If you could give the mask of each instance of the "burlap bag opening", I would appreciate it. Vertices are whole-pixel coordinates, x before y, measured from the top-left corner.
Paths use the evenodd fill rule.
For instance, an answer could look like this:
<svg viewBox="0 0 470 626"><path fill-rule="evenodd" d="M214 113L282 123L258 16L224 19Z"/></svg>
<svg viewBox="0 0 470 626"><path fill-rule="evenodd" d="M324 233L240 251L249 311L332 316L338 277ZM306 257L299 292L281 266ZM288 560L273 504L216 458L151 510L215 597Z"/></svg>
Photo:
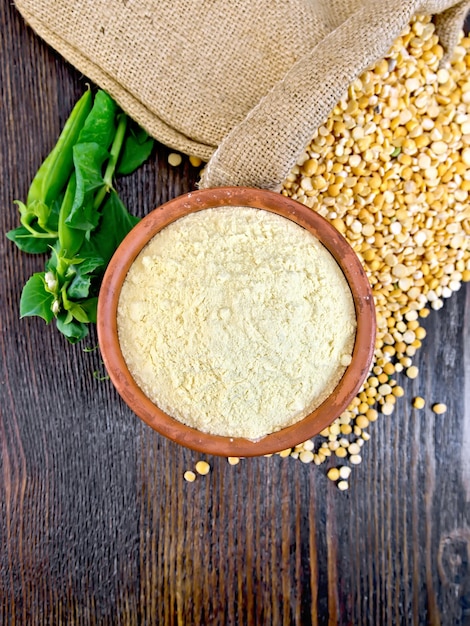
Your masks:
<svg viewBox="0 0 470 626"><path fill-rule="evenodd" d="M94 82L113 96L122 108L158 140L172 148L208 161L200 186L242 185L277 190L317 129L354 79L384 54L415 14L433 14L440 41L450 56L470 4L470 0L234 0L202 0L195 2L170 0L16 0L17 7L31 27L66 59Z"/></svg>

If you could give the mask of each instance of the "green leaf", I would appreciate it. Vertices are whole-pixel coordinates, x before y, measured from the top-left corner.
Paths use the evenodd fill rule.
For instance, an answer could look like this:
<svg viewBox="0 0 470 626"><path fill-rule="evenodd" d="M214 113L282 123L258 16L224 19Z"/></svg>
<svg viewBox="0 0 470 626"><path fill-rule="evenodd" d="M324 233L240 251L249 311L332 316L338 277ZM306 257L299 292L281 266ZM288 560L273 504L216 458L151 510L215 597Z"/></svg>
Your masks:
<svg viewBox="0 0 470 626"><path fill-rule="evenodd" d="M52 320L53 316L52 307L54 296L46 290L45 285L44 272L42 273L36 273L32 275L25 285L22 292L20 300L20 317L33 316L39 316L48 323Z"/></svg>
<svg viewBox="0 0 470 626"><path fill-rule="evenodd" d="M82 275L89 274L93 273L96 269L101 267L105 264L102 258L98 256L94 256L91 255L82 259L75 259L76 268ZM85 250L82 251L85 252Z"/></svg>
<svg viewBox="0 0 470 626"><path fill-rule="evenodd" d="M97 229L91 233L90 242L99 252L105 264L108 264L115 251L123 239L138 222L139 218L131 215L115 191L112 190L103 208L103 214L101 220Z"/></svg>
<svg viewBox="0 0 470 626"><path fill-rule="evenodd" d="M41 254L47 252L54 243L55 243L56 239L52 237L50 239L34 237L24 226L20 226L15 229L11 230L6 233L6 237L11 241L14 242L21 251L32 254Z"/></svg>
<svg viewBox="0 0 470 626"><path fill-rule="evenodd" d="M81 340L87 336L89 331L87 325L84 323L71 320L69 316L65 313L61 313L57 318L56 323L58 330L67 338L70 343L74 344Z"/></svg>
<svg viewBox="0 0 470 626"><path fill-rule="evenodd" d="M76 303L70 303L69 311L76 320L81 323L89 323L90 321L87 313L80 304Z"/></svg>
<svg viewBox="0 0 470 626"><path fill-rule="evenodd" d="M116 172L121 175L126 175L130 174L140 167L149 157L152 151L155 142L147 133L134 122L131 122L125 139L124 144Z"/></svg>
<svg viewBox="0 0 470 626"><path fill-rule="evenodd" d="M115 118L117 110L117 106L113 99L104 91L98 90L95 96L93 106L85 121L83 128L81 130L76 144L96 143L107 150L112 142L116 129Z"/></svg>
<svg viewBox="0 0 470 626"><path fill-rule="evenodd" d="M69 266L66 275L66 279L72 279L67 288L67 297L73 299L78 300L88 298L94 277L93 274L95 270L103 267L103 259L100 257L90 257L83 259L76 259L74 264Z"/></svg>
<svg viewBox="0 0 470 626"><path fill-rule="evenodd" d="M90 231L96 226L99 220L99 214L95 211L93 206L94 200L94 193L105 185L102 173L103 165L105 161L109 156L107 150L98 144L93 142L89 143L76 144L73 149L74 161L76 176L76 188L74 201L69 215L66 220L66 224L74 228Z"/></svg>
<svg viewBox="0 0 470 626"><path fill-rule="evenodd" d="M97 319L97 311L98 297L92 297L82 302L82 309L86 312L89 319L90 323L96 323Z"/></svg>
<svg viewBox="0 0 470 626"><path fill-rule="evenodd" d="M78 300L79 299L88 297L91 283L91 277L86 275L81 275L78 271L77 273L67 288L67 297L69 298Z"/></svg>

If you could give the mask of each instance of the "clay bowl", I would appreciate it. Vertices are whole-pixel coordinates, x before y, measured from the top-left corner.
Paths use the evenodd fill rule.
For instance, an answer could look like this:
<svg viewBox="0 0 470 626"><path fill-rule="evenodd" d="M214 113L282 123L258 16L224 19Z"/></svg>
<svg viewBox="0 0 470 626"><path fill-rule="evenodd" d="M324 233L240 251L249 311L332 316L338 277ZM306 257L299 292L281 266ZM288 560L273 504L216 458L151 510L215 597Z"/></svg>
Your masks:
<svg viewBox="0 0 470 626"><path fill-rule="evenodd" d="M175 442L198 451L214 455L247 457L274 453L294 446L314 436L330 424L345 410L357 393L369 371L374 351L376 323L374 304L368 279L354 251L339 232L317 213L305 206L280 194L262 190L238 187L227 187L196 191L176 198L153 210L129 233L112 258L105 274L99 296L97 328L100 347L105 366L114 385L125 402L147 425ZM156 233L175 220L195 211L229 205L252 207L273 212L290 219L316 236L330 252L342 269L352 292L357 321L356 339L351 362L333 393L315 410L296 424L268 435L256 442L241 438L232 438L206 434L185 425L163 412L145 396L129 372L120 349L117 328L117 309L121 286L132 263L141 250Z"/></svg>

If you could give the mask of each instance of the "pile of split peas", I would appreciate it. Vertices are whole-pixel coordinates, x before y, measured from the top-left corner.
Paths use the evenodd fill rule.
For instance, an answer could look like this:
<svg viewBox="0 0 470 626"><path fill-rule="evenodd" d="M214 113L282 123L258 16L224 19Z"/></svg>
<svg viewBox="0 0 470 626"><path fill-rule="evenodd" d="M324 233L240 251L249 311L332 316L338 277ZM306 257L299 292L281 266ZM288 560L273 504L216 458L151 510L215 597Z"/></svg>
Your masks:
<svg viewBox="0 0 470 626"><path fill-rule="evenodd" d="M351 467L361 462L361 448L370 437L368 427L382 415L391 416L397 401L405 393L395 378L400 372L413 379L420 374L412 361L426 334L420 322L470 279L470 38L462 36L449 64L442 64L443 51L429 17L417 17L396 41L388 55L356 80L316 133L307 149L284 183L281 193L306 205L329 220L351 245L362 262L371 284L376 305L377 333L374 359L370 374L348 409L317 437L278 454L318 465L337 460L326 474L342 490L347 490ZM416 409L424 408L426 400L418 396L410 400ZM446 407L442 402L431 406L436 415L445 413ZM200 163L193 156L191 163L197 167ZM239 460L231 458L229 462L234 465Z"/></svg>

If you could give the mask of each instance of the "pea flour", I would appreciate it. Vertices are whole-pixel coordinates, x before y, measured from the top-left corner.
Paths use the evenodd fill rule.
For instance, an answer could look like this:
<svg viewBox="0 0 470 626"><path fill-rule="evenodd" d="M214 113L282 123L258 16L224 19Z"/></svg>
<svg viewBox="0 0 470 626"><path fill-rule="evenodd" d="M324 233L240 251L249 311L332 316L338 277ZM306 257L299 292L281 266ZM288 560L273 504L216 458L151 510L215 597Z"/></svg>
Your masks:
<svg viewBox="0 0 470 626"><path fill-rule="evenodd" d="M336 386L349 363L355 340L356 321L353 299L343 273L330 253L312 234L287 218L263 210L244 207L223 207L195 212L172 223L156 235L138 256L129 271L121 291L118 308L118 328L120 345L129 370L144 393L167 414L189 426L208 433L255 440L299 421L325 400Z"/></svg>

